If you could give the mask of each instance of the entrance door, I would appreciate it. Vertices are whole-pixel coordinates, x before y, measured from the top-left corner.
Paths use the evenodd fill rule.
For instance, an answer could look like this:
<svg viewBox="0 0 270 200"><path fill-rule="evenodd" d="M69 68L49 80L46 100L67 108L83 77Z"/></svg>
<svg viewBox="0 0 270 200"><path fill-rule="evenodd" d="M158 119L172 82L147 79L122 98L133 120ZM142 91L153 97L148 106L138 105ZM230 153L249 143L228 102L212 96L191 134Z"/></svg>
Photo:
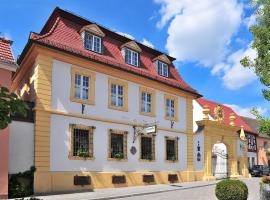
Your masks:
<svg viewBox="0 0 270 200"><path fill-rule="evenodd" d="M218 179L227 178L228 174L227 170L228 166L228 158L226 145L222 143L218 143L214 145L212 152L212 166L213 176L217 177L215 178Z"/></svg>

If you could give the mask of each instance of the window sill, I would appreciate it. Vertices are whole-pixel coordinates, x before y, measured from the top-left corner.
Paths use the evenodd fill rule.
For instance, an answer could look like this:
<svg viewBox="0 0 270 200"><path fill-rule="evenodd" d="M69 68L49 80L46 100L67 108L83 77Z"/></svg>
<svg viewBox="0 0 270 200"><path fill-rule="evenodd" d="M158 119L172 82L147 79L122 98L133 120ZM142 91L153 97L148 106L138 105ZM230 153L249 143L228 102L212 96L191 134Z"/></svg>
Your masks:
<svg viewBox="0 0 270 200"><path fill-rule="evenodd" d="M72 102L83 104L94 105L95 105L95 101L93 100L84 100L78 99L71 97L70 100Z"/></svg>
<svg viewBox="0 0 270 200"><path fill-rule="evenodd" d="M109 109L121 111L128 112L128 108L126 107L120 107L108 105L108 107Z"/></svg>
<svg viewBox="0 0 270 200"><path fill-rule="evenodd" d="M165 120L171 121L178 122L178 121L177 117L166 117L165 115Z"/></svg>
<svg viewBox="0 0 270 200"><path fill-rule="evenodd" d="M140 162L155 162L157 160L153 160L143 159L139 159Z"/></svg>
<svg viewBox="0 0 270 200"><path fill-rule="evenodd" d="M95 157L86 157L72 156L68 156L69 160L95 160Z"/></svg>
<svg viewBox="0 0 270 200"><path fill-rule="evenodd" d="M140 115L142 115L150 117L156 117L155 113L151 112L150 113L146 112L144 112L140 111Z"/></svg>
<svg viewBox="0 0 270 200"><path fill-rule="evenodd" d="M108 161L113 161L122 162L126 162L129 160L125 158L124 159L116 158L107 158Z"/></svg>
<svg viewBox="0 0 270 200"><path fill-rule="evenodd" d="M170 163L178 163L180 161L178 160L165 160L165 162Z"/></svg>

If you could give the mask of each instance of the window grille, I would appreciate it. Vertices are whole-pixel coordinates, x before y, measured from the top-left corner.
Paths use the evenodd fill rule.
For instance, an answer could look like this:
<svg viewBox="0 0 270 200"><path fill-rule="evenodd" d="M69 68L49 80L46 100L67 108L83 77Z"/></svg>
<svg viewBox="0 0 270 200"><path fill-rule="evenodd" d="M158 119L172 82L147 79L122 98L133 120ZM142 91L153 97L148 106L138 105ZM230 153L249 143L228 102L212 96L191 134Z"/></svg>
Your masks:
<svg viewBox="0 0 270 200"><path fill-rule="evenodd" d="M141 140L141 159L148 160L152 160L156 159L154 157L154 149L153 138L151 137L143 137L142 135Z"/></svg>
<svg viewBox="0 0 270 200"><path fill-rule="evenodd" d="M117 134L111 133L111 158L115 158L122 159L124 158L124 148L123 143L124 145L124 139L123 134Z"/></svg>
<svg viewBox="0 0 270 200"><path fill-rule="evenodd" d="M85 130L74 128L73 133L74 134L73 139L73 156L89 157L89 130Z"/></svg>

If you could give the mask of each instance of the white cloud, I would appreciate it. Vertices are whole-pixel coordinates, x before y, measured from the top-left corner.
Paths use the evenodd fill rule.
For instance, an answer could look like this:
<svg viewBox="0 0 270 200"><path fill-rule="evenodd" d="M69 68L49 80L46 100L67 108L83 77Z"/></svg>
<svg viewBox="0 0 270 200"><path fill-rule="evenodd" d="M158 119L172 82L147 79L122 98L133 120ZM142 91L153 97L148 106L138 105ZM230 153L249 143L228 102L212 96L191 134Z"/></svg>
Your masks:
<svg viewBox="0 0 270 200"><path fill-rule="evenodd" d="M150 48L154 48L154 45L149 41L144 38L143 37L142 44L143 44L150 47Z"/></svg>
<svg viewBox="0 0 270 200"><path fill-rule="evenodd" d="M256 56L256 51L250 47L246 48L248 49L242 49L235 52L228 56L228 57L225 61L214 66L211 72L214 75L218 75L222 77L223 85L227 88L233 90L235 90L247 85L257 79L257 77L254 72L250 69L248 68L244 68L240 63L240 61L243 57L248 56L253 60Z"/></svg>
<svg viewBox="0 0 270 200"><path fill-rule="evenodd" d="M233 104L223 104L231 108L239 115L253 118L255 117L250 113L251 109L252 108L245 107L241 107L237 105ZM258 110L261 115L264 115L267 111L267 109L266 108L258 107L257 108Z"/></svg>
<svg viewBox="0 0 270 200"><path fill-rule="evenodd" d="M249 28L254 25L255 25L257 21L256 18L257 17L256 14L254 14L249 17L245 18L244 22L247 27Z"/></svg>
<svg viewBox="0 0 270 200"><path fill-rule="evenodd" d="M198 62L206 66L216 64L222 60L227 51L226 48L230 42L232 36L236 33L241 22L241 16L243 12L243 5L235 0L228 0L224 1L216 0L192 0L194 1L186 0L155 0L156 3L161 4L160 15L161 13L161 20L156 24L160 28L169 22L168 35L166 47L171 55L182 61L188 60L191 61Z"/></svg>
<svg viewBox="0 0 270 200"><path fill-rule="evenodd" d="M130 34L126 33L117 31L116 33L117 33L130 39L132 40L136 39Z"/></svg>

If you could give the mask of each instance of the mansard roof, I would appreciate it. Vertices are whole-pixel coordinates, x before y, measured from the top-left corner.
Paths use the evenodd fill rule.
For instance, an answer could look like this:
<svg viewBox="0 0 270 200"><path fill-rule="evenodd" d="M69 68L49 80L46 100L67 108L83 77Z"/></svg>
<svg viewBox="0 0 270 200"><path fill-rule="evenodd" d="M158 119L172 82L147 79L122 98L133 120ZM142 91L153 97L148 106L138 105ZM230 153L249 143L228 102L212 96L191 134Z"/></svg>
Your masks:
<svg viewBox="0 0 270 200"><path fill-rule="evenodd" d="M115 68L139 75L165 84L192 94L198 97L202 96L198 92L187 84L182 78L173 64L169 64L169 71L170 77L165 77L158 75L156 68L152 60L157 57L164 54L164 53L144 45L138 42L117 33L86 19L67 11L65 11L57 7L47 21L40 33L31 33L28 43L18 61L18 63L22 62L24 56L32 43L36 43L55 49L62 51L101 63L111 66ZM83 27L86 27L92 24L96 24L100 30L105 35L102 39L103 43L103 50L102 54L96 53L85 49L80 33ZM121 45L134 41L142 51L140 53L140 67L136 67L126 64L121 53ZM168 55L166 56L171 62L176 59Z"/></svg>
<svg viewBox="0 0 270 200"><path fill-rule="evenodd" d="M201 106L208 106L210 110L210 114L214 119L214 111L215 107L219 105L222 107L223 107L224 115L224 123L228 125L229 125L230 121L229 118L231 113L233 113L236 118L235 121L235 125L239 127L243 126L243 127L245 131L250 133L257 134L257 132L252 129L241 117L241 116L236 113L233 109L228 106L204 99L205 98L200 98L196 100Z"/></svg>
<svg viewBox="0 0 270 200"><path fill-rule="evenodd" d="M16 63L13 56L11 49L12 41L2 37L0 37L0 61L7 64L14 64Z"/></svg>

